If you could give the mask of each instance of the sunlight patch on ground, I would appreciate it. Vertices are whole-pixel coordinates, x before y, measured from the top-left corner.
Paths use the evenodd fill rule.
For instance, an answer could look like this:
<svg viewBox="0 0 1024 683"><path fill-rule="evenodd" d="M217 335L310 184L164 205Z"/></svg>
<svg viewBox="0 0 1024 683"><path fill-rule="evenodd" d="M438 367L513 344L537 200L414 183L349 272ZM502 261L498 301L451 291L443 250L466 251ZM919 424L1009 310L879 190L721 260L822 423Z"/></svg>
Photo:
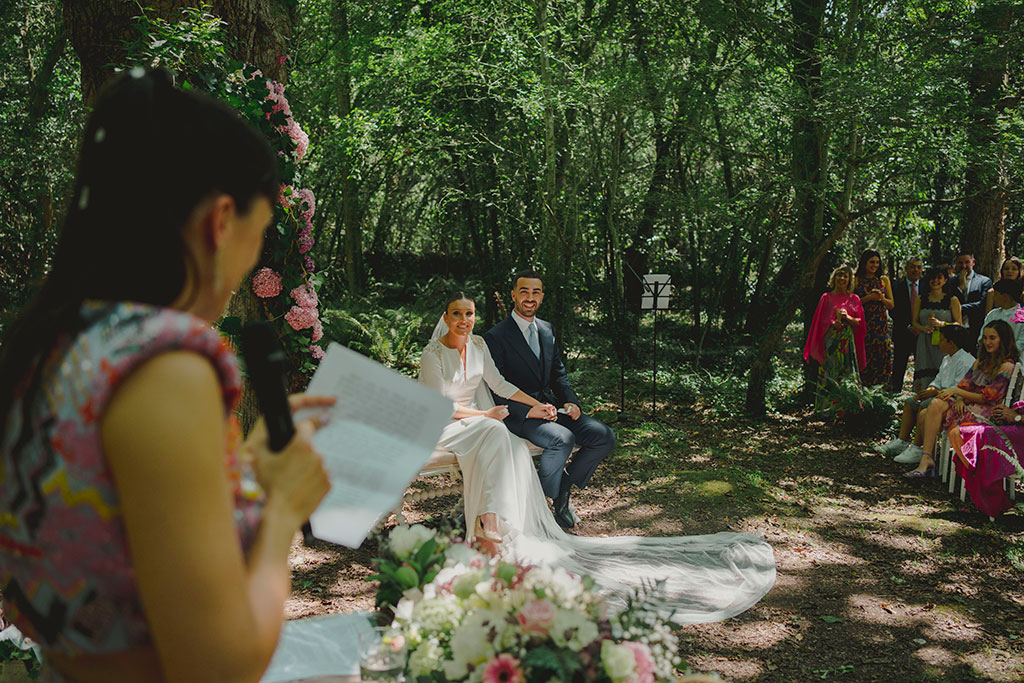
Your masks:
<svg viewBox="0 0 1024 683"><path fill-rule="evenodd" d="M733 485L726 481L716 480L710 480L697 485L697 489L704 495L719 496L728 494L733 492Z"/></svg>
<svg viewBox="0 0 1024 683"><path fill-rule="evenodd" d="M752 680L764 674L764 668L761 662L754 660L739 660L709 655L699 655L686 658L688 662L698 671L714 671L727 680L734 681Z"/></svg>
<svg viewBox="0 0 1024 683"><path fill-rule="evenodd" d="M1017 651L1012 652L995 648L986 648L985 650L968 654L964 658L978 676L989 680L1002 682L1021 681L1024 677L1024 653Z"/></svg>

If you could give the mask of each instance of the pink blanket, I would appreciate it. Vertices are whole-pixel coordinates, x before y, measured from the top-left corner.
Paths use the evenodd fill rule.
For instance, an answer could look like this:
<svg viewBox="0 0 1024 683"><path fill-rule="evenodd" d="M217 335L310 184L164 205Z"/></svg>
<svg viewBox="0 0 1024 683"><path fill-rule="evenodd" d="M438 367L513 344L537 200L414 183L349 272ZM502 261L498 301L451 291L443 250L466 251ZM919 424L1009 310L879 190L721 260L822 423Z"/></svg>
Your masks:
<svg viewBox="0 0 1024 683"><path fill-rule="evenodd" d="M956 458L956 471L966 482L966 489L974 505L982 512L993 517L1010 508L1011 503L1004 490L1003 481L1006 477L1014 474L1016 470L1004 455L986 446L998 448L1024 465L1024 426L1003 426L995 427L979 424L964 424L959 427L963 441L962 452L969 466L965 466Z"/></svg>
<svg viewBox="0 0 1024 683"><path fill-rule="evenodd" d="M859 297L854 294L838 294L830 292L825 292L820 299L810 327L804 351L804 359L814 358L820 365L825 363L825 335L829 327L835 320L836 311L842 308L853 318L859 319L860 323L853 327L856 355L859 369L863 370L866 364L865 337L866 327L863 308Z"/></svg>

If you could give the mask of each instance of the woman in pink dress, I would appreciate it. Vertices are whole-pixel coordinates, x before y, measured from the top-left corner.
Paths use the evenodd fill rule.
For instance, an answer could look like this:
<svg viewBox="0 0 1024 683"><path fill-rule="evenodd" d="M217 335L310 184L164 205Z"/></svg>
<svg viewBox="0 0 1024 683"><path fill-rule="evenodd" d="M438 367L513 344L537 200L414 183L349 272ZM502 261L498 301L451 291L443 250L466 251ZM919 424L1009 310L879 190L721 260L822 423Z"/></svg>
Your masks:
<svg viewBox="0 0 1024 683"><path fill-rule="evenodd" d="M839 402L839 384L847 376L859 382L859 371L864 369L866 361L864 313L859 296L852 292L853 272L849 266L843 265L834 270L829 281L830 291L823 294L819 301L809 332L804 351L804 358L806 362L812 358L819 363L817 389L815 399L815 411L829 415L835 415Z"/></svg>

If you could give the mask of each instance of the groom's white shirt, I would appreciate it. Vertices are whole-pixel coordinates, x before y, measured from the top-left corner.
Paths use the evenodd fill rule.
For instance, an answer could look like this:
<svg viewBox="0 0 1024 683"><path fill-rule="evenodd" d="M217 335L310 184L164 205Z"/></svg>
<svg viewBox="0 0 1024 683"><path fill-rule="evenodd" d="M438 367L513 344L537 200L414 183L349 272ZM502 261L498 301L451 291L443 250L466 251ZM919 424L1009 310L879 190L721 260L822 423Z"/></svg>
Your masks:
<svg viewBox="0 0 1024 683"><path fill-rule="evenodd" d="M514 309L512 312L512 317L520 329L523 336L526 341L529 342L529 329L530 321L527 321L520 316ZM538 334L539 336L539 329Z"/></svg>

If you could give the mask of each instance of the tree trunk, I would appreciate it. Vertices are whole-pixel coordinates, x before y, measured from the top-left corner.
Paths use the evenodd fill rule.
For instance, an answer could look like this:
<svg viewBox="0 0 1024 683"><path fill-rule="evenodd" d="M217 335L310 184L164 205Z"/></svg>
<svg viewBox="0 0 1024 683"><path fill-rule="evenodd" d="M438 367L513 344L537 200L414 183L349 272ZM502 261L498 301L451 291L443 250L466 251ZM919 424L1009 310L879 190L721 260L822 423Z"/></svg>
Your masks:
<svg viewBox="0 0 1024 683"><path fill-rule="evenodd" d="M125 59L124 42L135 37L133 18L141 13L138 4L121 0L63 0L64 21L70 32L70 39L81 65L81 80L83 99L86 103L92 102L102 85L114 75L115 66L123 64ZM286 73L284 62L293 19L291 4L286 0L214 0L211 11L226 22L228 34L233 38L233 56L257 67L269 78L284 82ZM203 0L151 0L145 4L151 14L169 20L177 20L183 7L201 7Z"/></svg>
<svg viewBox="0 0 1024 683"><path fill-rule="evenodd" d="M346 281L349 293L359 295L362 291L365 280L362 247L362 232L358 182L355 177L355 166L350 152L345 149L341 151L338 169L342 196L342 209L341 216L345 242L345 267ZM338 116L347 125L352 112L351 55L347 0L336 0L334 7L334 21L337 31L338 54L340 66L337 78L336 95Z"/></svg>
<svg viewBox="0 0 1024 683"><path fill-rule="evenodd" d="M771 374L771 361L784 331L799 305L813 310L813 302L809 300L810 286L818 272L826 250L814 249L820 241L823 219L823 207L821 193L823 189L825 141L822 126L816 116L816 109L822 93L821 76L822 63L817 51L825 9L825 0L791 0L793 31L791 46L792 72L798 95L792 123L792 175L795 192L794 208L800 252L795 258L800 264L801 275L785 301L784 306L769 324L761 340L756 359L750 370L746 398L747 413L757 416L765 414L765 389Z"/></svg>
<svg viewBox="0 0 1024 683"><path fill-rule="evenodd" d="M962 247L974 251L977 271L990 276L997 276L1004 254L1005 220L1009 198L1007 171L1005 167L999 121L1005 108L1003 92L1007 85L1008 33L1013 20L1013 6L1008 2L981 3L976 12L973 64L969 76L969 89L972 119L968 129L969 155L965 178L966 203L964 208L962 230Z"/></svg>

